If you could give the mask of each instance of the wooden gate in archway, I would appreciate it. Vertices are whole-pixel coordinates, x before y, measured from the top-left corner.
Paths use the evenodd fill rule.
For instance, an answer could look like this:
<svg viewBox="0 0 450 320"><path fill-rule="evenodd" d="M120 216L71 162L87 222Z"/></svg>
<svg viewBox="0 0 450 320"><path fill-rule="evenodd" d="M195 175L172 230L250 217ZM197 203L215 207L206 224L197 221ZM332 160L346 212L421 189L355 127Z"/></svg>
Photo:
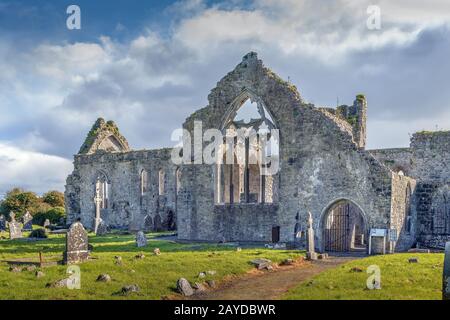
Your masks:
<svg viewBox="0 0 450 320"><path fill-rule="evenodd" d="M339 200L330 207L325 215L323 222L323 247L325 251L340 252L345 252L353 250L359 250L364 249L365 245L364 241L365 227L365 223L361 209L351 201L347 200Z"/></svg>

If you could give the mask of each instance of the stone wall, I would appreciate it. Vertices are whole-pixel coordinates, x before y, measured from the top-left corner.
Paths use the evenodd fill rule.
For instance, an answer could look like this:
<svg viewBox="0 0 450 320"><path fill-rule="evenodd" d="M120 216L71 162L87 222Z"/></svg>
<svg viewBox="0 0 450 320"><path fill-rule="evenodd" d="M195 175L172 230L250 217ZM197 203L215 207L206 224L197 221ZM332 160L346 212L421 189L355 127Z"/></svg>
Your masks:
<svg viewBox="0 0 450 320"><path fill-rule="evenodd" d="M450 183L450 131L443 132L421 132L413 134L411 141L411 146L413 157L413 171L411 176L416 177L423 181L429 182L433 181L437 182L446 183Z"/></svg>
<svg viewBox="0 0 450 320"><path fill-rule="evenodd" d="M392 183L392 210L390 220L390 229L396 229L399 240L395 243L390 244L389 250L402 251L410 249L416 241L416 228L417 220L414 197L415 197L416 180L400 174L393 174Z"/></svg>
<svg viewBox="0 0 450 320"><path fill-rule="evenodd" d="M375 158L395 172L399 172L401 171L407 176L411 176L414 162L413 161L413 154L411 148L391 148L389 149L384 149L368 150Z"/></svg>
<svg viewBox="0 0 450 320"><path fill-rule="evenodd" d="M434 247L441 247L450 236L450 211L448 219L448 234L437 234L433 213L439 195L450 192L450 132L421 132L413 135L410 148L365 150L367 101L363 95L358 95L352 106L343 105L336 109L316 107L303 101L295 86L283 80L263 65L254 53L249 53L235 69L220 80L208 97L208 106L193 113L183 124L185 131L184 147L190 145L192 154L185 153L184 158L188 163L177 166L170 160L172 149L131 151L126 140L112 121L97 120L74 161L74 171L67 179L65 196L69 224L79 218L87 228L94 228L96 184L100 173L106 179L108 197L108 207L101 210L101 218L112 228L135 230L164 230L177 228L179 240L272 242L272 230L280 230L280 242L293 242L297 221L301 230L305 230L309 211L313 217L317 250L323 251L323 238L324 220L334 204L347 199L361 210L364 222L364 233L367 240L370 228L398 229L399 238L395 245L388 244L387 252L406 250L416 242ZM266 196L272 203L240 203L232 204L218 203L216 190L218 178L216 165L190 164L190 160L198 160L192 151L196 149L203 150L209 142L196 139L186 140L186 133L194 137L195 121L201 121L201 132L211 128L223 130L224 126L247 98L262 102L274 124L280 131L279 171L270 178L271 183ZM258 180L253 169L250 193L258 193ZM141 186L143 169L147 171L146 189ZM161 169L164 174L163 189L159 183ZM381 252L380 243L374 243L374 251ZM238 189L235 199L241 196Z"/></svg>
<svg viewBox="0 0 450 320"><path fill-rule="evenodd" d="M73 173L68 177L66 187L66 204L68 215L68 224L79 218L85 227L93 229L95 214L95 206L94 202L96 181L99 171L107 177L108 183L108 208L101 211L101 217L110 228L137 230L166 230L173 227L176 220L176 180L175 176L177 168L170 160L171 149L162 149L158 150L148 150L113 153L101 151L92 154L75 156ZM146 169L148 177L147 192L141 193L141 171ZM164 170L165 181L164 194L159 196L159 170Z"/></svg>
<svg viewBox="0 0 450 320"><path fill-rule="evenodd" d="M194 121L202 121L204 130L211 128L222 128L226 114L235 107L234 102L245 90L254 97L263 101L280 131L280 172L274 177L279 188L273 205L247 204L223 205L214 203L214 183L215 167L208 165L187 165L183 167L183 176L186 180L186 188L182 203L179 196L179 224L178 235L180 239L220 241L258 241L271 242L272 227L280 227L281 242L293 241L296 215L300 213L300 223L306 223L308 210L312 212L316 231L317 246L320 250L322 238L322 220L328 208L338 200L347 199L357 204L364 212L367 230L371 227L388 228L391 207L391 171L379 162L369 153L363 150L355 143L347 125L343 126L312 105L304 103L295 87L279 78L257 59L255 54L248 54L237 67L219 82L216 88L211 91L208 107L199 110L186 120L183 127L193 135Z"/></svg>
<svg viewBox="0 0 450 320"><path fill-rule="evenodd" d="M447 234L441 234L441 231L437 232L435 226L436 212L433 212L432 208L439 205L437 195L448 189L450 185L450 131L445 132L422 132L414 134L411 141L411 147L413 155L413 175L419 177L419 181L416 193L419 243L426 246L442 248L445 246L445 241L450 237L450 231L447 227ZM447 208L447 219L450 219L450 208Z"/></svg>

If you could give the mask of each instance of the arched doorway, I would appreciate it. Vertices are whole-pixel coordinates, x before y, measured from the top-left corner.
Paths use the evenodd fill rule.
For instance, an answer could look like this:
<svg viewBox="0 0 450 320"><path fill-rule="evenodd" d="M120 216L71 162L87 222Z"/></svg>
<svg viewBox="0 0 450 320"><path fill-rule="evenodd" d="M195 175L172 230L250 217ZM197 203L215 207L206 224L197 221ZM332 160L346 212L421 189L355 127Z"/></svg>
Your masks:
<svg viewBox="0 0 450 320"><path fill-rule="evenodd" d="M324 251L335 252L366 251L366 224L364 214L358 205L349 200L341 199L328 206L322 218L322 247Z"/></svg>

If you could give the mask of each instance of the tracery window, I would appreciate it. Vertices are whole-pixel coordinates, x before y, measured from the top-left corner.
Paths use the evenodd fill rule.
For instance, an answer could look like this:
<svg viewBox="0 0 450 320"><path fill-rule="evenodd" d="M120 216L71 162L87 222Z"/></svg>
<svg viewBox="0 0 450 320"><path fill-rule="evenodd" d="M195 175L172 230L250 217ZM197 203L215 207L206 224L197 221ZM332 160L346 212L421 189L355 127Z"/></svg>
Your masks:
<svg viewBox="0 0 450 320"><path fill-rule="evenodd" d="M250 203L272 203L275 197L276 189L276 178L278 171L274 166L278 166L279 150L279 139L278 130L271 116L261 100L255 98L247 93L242 95L224 122L223 128L224 140L219 155L219 161L216 167L216 178L215 199L217 204Z"/></svg>
<svg viewBox="0 0 450 320"><path fill-rule="evenodd" d="M106 174L102 172L97 173L96 181L95 194L95 198L100 204L100 209L107 209L109 205L109 183Z"/></svg>

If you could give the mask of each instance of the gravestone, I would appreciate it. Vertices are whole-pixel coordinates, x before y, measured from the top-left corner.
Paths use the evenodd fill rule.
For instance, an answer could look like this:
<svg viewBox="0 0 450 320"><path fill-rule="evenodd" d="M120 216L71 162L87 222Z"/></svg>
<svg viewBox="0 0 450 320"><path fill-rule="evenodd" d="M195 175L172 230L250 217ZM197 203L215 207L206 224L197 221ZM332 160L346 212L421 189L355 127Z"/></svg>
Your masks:
<svg viewBox="0 0 450 320"><path fill-rule="evenodd" d="M107 224L102 220L100 220L100 222L96 230L96 234L97 236L101 236L105 235L109 232Z"/></svg>
<svg viewBox="0 0 450 320"><path fill-rule="evenodd" d="M443 267L443 287L442 294L443 300L450 300L450 242L447 242L445 246L444 269Z"/></svg>
<svg viewBox="0 0 450 320"><path fill-rule="evenodd" d="M43 226L45 227L43 228L48 228L50 226L50 222L49 219L46 219Z"/></svg>
<svg viewBox="0 0 450 320"><path fill-rule="evenodd" d="M23 217L23 230L26 231L31 231L32 229L32 220L33 218L31 214L27 211L26 212Z"/></svg>
<svg viewBox="0 0 450 320"><path fill-rule="evenodd" d="M136 246L139 247L145 247L147 244L147 239L143 231L139 231L136 235Z"/></svg>
<svg viewBox="0 0 450 320"><path fill-rule="evenodd" d="M0 231L5 231L6 229L6 220L4 216L5 215L0 215Z"/></svg>
<svg viewBox="0 0 450 320"><path fill-rule="evenodd" d="M314 232L313 225L313 221L311 212L308 212L309 217L308 218L307 238L307 254L306 258L309 260L317 260L317 254L315 251Z"/></svg>
<svg viewBox="0 0 450 320"><path fill-rule="evenodd" d="M7 224L9 225L9 230L10 238L11 240L16 239L22 238L22 231L21 224L15 220L15 213L13 212L10 213L10 217L11 221Z"/></svg>
<svg viewBox="0 0 450 320"><path fill-rule="evenodd" d="M69 229L66 236L66 250L64 253L64 263L67 264L81 263L87 260L89 256L88 249L88 235L81 222L77 221L78 222L73 223Z"/></svg>

